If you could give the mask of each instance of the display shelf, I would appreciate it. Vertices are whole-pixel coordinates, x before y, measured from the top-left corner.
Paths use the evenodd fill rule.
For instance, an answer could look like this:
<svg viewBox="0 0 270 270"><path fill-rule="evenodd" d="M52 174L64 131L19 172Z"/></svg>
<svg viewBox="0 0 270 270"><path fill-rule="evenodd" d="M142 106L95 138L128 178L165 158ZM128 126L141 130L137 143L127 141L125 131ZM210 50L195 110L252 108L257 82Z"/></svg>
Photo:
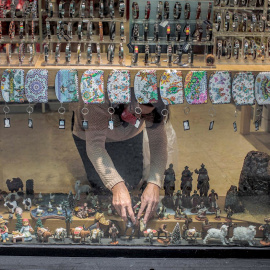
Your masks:
<svg viewBox="0 0 270 270"><path fill-rule="evenodd" d="M47 16L46 21L53 22L63 21L64 22L81 22L85 23L92 22L125 22L127 21L126 18L116 18L118 17L112 18L74 18L66 17L62 18L56 17L48 17Z"/></svg>
<svg viewBox="0 0 270 270"><path fill-rule="evenodd" d="M23 18L0 18L0 21L4 22L6 21L11 22L9 21L20 22L22 21L27 22L33 21L38 22L39 20L39 18L33 18L35 19L31 18L25 18L21 17Z"/></svg>
<svg viewBox="0 0 270 270"><path fill-rule="evenodd" d="M210 46L214 44L214 42L211 42L202 40L201 42L194 40L191 39L191 41L186 41L182 39L181 40L180 42L175 40L173 40L167 41L166 38L162 38L157 41L151 40L146 41L140 40L136 41L132 40L132 44L137 45L165 45L172 44L173 46L176 45L183 45L187 43L188 43L191 45L206 46Z"/></svg>
<svg viewBox="0 0 270 270"><path fill-rule="evenodd" d="M30 34L28 37L26 36L25 35L23 39L18 38L20 37L19 36L15 36L15 38L11 39L10 38L8 35L6 35L1 38L3 39L0 39L0 44L8 44L25 43L39 43L40 39L40 37L36 36L35 37L34 41L31 36L30 38Z"/></svg>
<svg viewBox="0 0 270 270"><path fill-rule="evenodd" d="M270 32L237 32L219 31L213 31L215 37L233 37L237 38L244 37L258 37L262 38L266 37L270 37Z"/></svg>
<svg viewBox="0 0 270 270"><path fill-rule="evenodd" d="M65 57L65 52L61 53L59 62L57 64L55 61L55 57L54 53L49 54L49 58L48 62L43 61L40 65L44 67L51 66L56 66L60 68L60 69L64 68L64 69L75 65L79 67L99 67L99 69L102 67L109 67L107 66L114 67L120 67L125 66L125 59L122 64L119 63L118 52L118 48L116 48L115 51L115 55L114 59L112 63L107 62L107 54L105 53L101 53L101 58L100 65L97 58L97 54L95 53L92 54L92 59L91 63L88 63L87 57L86 53L82 53L80 62L77 61L78 57L76 53L71 53L71 58L69 63L66 62Z"/></svg>
<svg viewBox="0 0 270 270"><path fill-rule="evenodd" d="M5 54L1 54L0 57L0 65L1 69L3 67L9 68L12 67L22 68L27 67L35 67L40 55L39 53L36 53L33 59L32 63L29 63L30 54L29 53L25 53L25 57L21 65L19 62L19 57L18 53L13 53L9 64L7 64L7 59Z"/></svg>
<svg viewBox="0 0 270 270"><path fill-rule="evenodd" d="M163 20L153 19L148 20L144 19L133 19L133 23L148 23L150 24L161 23L165 21L169 23L170 24L175 24L179 23L183 24L187 23L187 22L192 24L197 23L201 24L204 23L205 20L200 19L196 20L195 19L187 20L180 19L176 20L172 19Z"/></svg>
<svg viewBox="0 0 270 270"><path fill-rule="evenodd" d="M83 36L81 40L79 39L77 35L73 34L73 38L71 40L67 41L62 38L60 41L56 35L52 35L50 40L47 36L44 40L43 43L78 43L76 44L85 43L93 43L108 44L112 43L115 44L126 43L126 38L125 36L123 40L118 36L115 36L115 39L111 41L109 36L103 36L103 40L101 42L99 35L95 35L91 36L91 39L87 39L87 38Z"/></svg>
<svg viewBox="0 0 270 270"><path fill-rule="evenodd" d="M214 9L217 11L233 10L235 11L239 10L240 11L263 11L264 9L264 7L234 7L228 6L222 7L218 6L214 6Z"/></svg>

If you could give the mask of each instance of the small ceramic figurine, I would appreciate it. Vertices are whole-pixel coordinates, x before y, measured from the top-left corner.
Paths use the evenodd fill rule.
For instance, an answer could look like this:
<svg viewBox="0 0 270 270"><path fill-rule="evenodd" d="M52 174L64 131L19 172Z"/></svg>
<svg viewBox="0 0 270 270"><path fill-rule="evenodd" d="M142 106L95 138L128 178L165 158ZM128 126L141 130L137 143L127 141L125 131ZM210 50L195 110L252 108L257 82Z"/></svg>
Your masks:
<svg viewBox="0 0 270 270"><path fill-rule="evenodd" d="M227 212L227 216L226 221L231 221L232 220L232 216L234 212L232 210L230 207L230 206L226 209L224 210Z"/></svg>
<svg viewBox="0 0 270 270"><path fill-rule="evenodd" d="M42 208L41 210L39 205L38 204L36 211L36 216L39 217L43 215L44 211Z"/></svg>
<svg viewBox="0 0 270 270"><path fill-rule="evenodd" d="M112 245L116 245L118 244L117 237L117 236L119 232L115 225L116 224L112 224L112 226L109 230L109 233L112 239L113 240L109 243Z"/></svg>
<svg viewBox="0 0 270 270"><path fill-rule="evenodd" d="M223 245L227 245L228 244L228 240L226 238L228 231L228 226L224 224L225 225L222 225L220 229L210 228L207 232L207 234L203 241L204 244L207 244L208 240L212 238L215 239L217 239L221 241Z"/></svg>
<svg viewBox="0 0 270 270"><path fill-rule="evenodd" d="M75 188L76 194L75 198L78 200L80 200L80 195L83 193L89 194L91 190L91 187L88 185L81 185L81 181L79 180L77 180L75 184Z"/></svg>
<svg viewBox="0 0 270 270"><path fill-rule="evenodd" d="M32 236L31 233L34 232L34 231L30 224L29 225L29 220L25 218L24 220L23 218L23 225L20 231L21 234L23 234L24 240L25 241L30 241L32 240Z"/></svg>
<svg viewBox="0 0 270 270"><path fill-rule="evenodd" d="M221 216L220 218L221 213L221 209L219 207L217 208L216 209L216 215L215 220L221 220Z"/></svg>
<svg viewBox="0 0 270 270"><path fill-rule="evenodd" d="M140 209L141 201L138 201L133 208L133 209L135 216L137 215Z"/></svg>
<svg viewBox="0 0 270 270"><path fill-rule="evenodd" d="M48 228L43 228L37 227L37 237L38 241L44 243L44 242L48 242L50 236L52 236L52 234Z"/></svg>
<svg viewBox="0 0 270 270"><path fill-rule="evenodd" d="M178 190L175 196L176 197L175 200L174 209L177 209L178 206L183 212L184 209L182 201L182 195L180 190Z"/></svg>
<svg viewBox="0 0 270 270"><path fill-rule="evenodd" d="M194 192L192 196L191 197L191 201L192 207L191 211L192 213L196 213L197 211L196 207L198 206L196 205L200 205L201 201L201 199L198 193L197 194L197 190L194 190Z"/></svg>
<svg viewBox="0 0 270 270"><path fill-rule="evenodd" d="M112 204L110 204L109 203L108 208L107 214L110 216L112 216L113 215Z"/></svg>
<svg viewBox="0 0 270 270"><path fill-rule="evenodd" d="M165 175L164 184L165 196L169 196L170 197L172 196L175 189L175 181L176 181L175 177L175 173L173 169L173 164L170 164L168 169L165 170L164 175Z"/></svg>
<svg viewBox="0 0 270 270"><path fill-rule="evenodd" d="M50 193L50 201L53 202L55 201L55 194Z"/></svg>
<svg viewBox="0 0 270 270"><path fill-rule="evenodd" d="M248 226L250 227L238 227L234 228L233 233L233 237L229 239L231 243L232 242L235 240L246 241L248 242L250 246L253 246L255 242L254 243L254 239L256 234L256 227L252 225Z"/></svg>
<svg viewBox="0 0 270 270"><path fill-rule="evenodd" d="M101 240L104 236L104 235L103 231L98 228L91 230L90 235L90 241L93 243L97 243L101 244Z"/></svg>
<svg viewBox="0 0 270 270"><path fill-rule="evenodd" d="M62 215L63 213L62 205L60 203L59 207L56 207L57 211L58 216L59 215Z"/></svg>
<svg viewBox="0 0 270 270"><path fill-rule="evenodd" d="M211 227L212 229L212 224L210 224L208 218L207 218L203 221L202 226L202 235L201 233L202 238L205 238L206 234L207 236L207 232Z"/></svg>
<svg viewBox="0 0 270 270"><path fill-rule="evenodd" d="M154 239L154 235L157 231L156 230L148 229L144 231L145 239L145 241L150 242L151 246L153 243Z"/></svg>
<svg viewBox="0 0 270 270"><path fill-rule="evenodd" d="M75 238L79 238L80 244L83 240L85 243L85 239L89 236L90 236L90 230L85 230L83 227L79 226L78 227L72 228L70 229L72 230L70 230L73 242L75 241Z"/></svg>
<svg viewBox="0 0 270 270"><path fill-rule="evenodd" d="M131 234L128 239L131 240L132 240L132 238L135 232L135 224L133 224L129 216L127 218L126 226L124 234L124 237L126 237L126 234L129 228L130 229L131 227Z"/></svg>
<svg viewBox="0 0 270 270"><path fill-rule="evenodd" d="M167 228L167 224L162 224L159 228L157 232L158 232L158 239L160 239L160 235L163 234L164 234L166 239L168 238L169 234L169 232L165 229Z"/></svg>
<svg viewBox="0 0 270 270"><path fill-rule="evenodd" d="M158 218L161 220L164 220L169 218L169 214L166 213L167 210L165 206L163 205L159 207L157 214L158 214Z"/></svg>
<svg viewBox="0 0 270 270"><path fill-rule="evenodd" d="M6 221L2 219L4 218L0 218L0 237L1 235L0 240L4 243L9 240L8 235L8 226L7 228L6 223L9 223Z"/></svg>
<svg viewBox="0 0 270 270"><path fill-rule="evenodd" d="M141 234L142 231L143 233L146 229L146 224L144 223L143 216L140 220L139 224L138 233L138 240L140 238Z"/></svg>
<svg viewBox="0 0 270 270"><path fill-rule="evenodd" d="M38 200L39 202L43 201L43 197L41 193L41 191L38 196Z"/></svg>
<svg viewBox="0 0 270 270"><path fill-rule="evenodd" d="M174 217L176 220L180 220L185 219L185 215L178 206L176 210L175 209L175 213Z"/></svg>
<svg viewBox="0 0 270 270"><path fill-rule="evenodd" d="M54 235L54 239L56 239L64 241L65 237L67 237L67 231L66 229L61 227L62 228L57 228L55 231Z"/></svg>
<svg viewBox="0 0 270 270"><path fill-rule="evenodd" d="M47 212L53 212L54 211L50 200L49 202Z"/></svg>
<svg viewBox="0 0 270 270"><path fill-rule="evenodd" d="M209 212L215 212L216 208L218 207L217 202L218 198L218 194L216 193L214 189L212 189L211 192L208 197L209 199L210 205Z"/></svg>
<svg viewBox="0 0 270 270"><path fill-rule="evenodd" d="M25 208L25 210L30 211L32 204L31 198L27 198L22 201L24 202L22 202Z"/></svg>
<svg viewBox="0 0 270 270"><path fill-rule="evenodd" d="M270 218L266 218L264 219L265 223L266 224L261 225L259 228L260 231L263 231L263 238L260 242L261 244L265 246L269 246L270 244Z"/></svg>

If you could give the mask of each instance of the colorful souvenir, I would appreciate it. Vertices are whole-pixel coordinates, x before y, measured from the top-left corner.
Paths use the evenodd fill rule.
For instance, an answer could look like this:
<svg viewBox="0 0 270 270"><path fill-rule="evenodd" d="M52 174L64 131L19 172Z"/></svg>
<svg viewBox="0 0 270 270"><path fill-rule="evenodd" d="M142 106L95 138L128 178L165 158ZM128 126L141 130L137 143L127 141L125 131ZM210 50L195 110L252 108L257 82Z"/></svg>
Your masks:
<svg viewBox="0 0 270 270"><path fill-rule="evenodd" d="M57 74L55 80L55 90L57 98L61 103L74 102L78 102L78 74L77 70L59 70Z"/></svg>
<svg viewBox="0 0 270 270"><path fill-rule="evenodd" d="M7 223L9 222L2 219L4 218L0 218L0 241L2 241L4 243L9 240L8 235L8 226L7 228L6 223Z"/></svg>
<svg viewBox="0 0 270 270"><path fill-rule="evenodd" d="M24 101L24 70L20 69L6 69L2 75L1 84L2 95L5 102L10 102L23 103Z"/></svg>
<svg viewBox="0 0 270 270"><path fill-rule="evenodd" d="M32 235L30 234L34 232L34 231L30 224L29 225L29 220L25 218L24 220L23 218L23 225L20 231L20 232L23 236L24 237L24 241L31 241L32 239Z"/></svg>
<svg viewBox="0 0 270 270"><path fill-rule="evenodd" d="M81 80L81 95L84 102L84 103L101 104L105 102L104 87L104 71L100 70L89 70L85 72L84 73Z"/></svg>
<svg viewBox="0 0 270 270"><path fill-rule="evenodd" d="M253 105L255 100L254 93L254 75L250 72L238 72L234 77L232 85L232 94L236 105Z"/></svg>
<svg viewBox="0 0 270 270"><path fill-rule="evenodd" d="M185 96L188 103L189 104L202 104L207 103L207 72L205 71L189 71L185 79Z"/></svg>
<svg viewBox="0 0 270 270"><path fill-rule="evenodd" d="M167 105L182 104L184 101L183 95L184 97L183 91L183 87L182 72L180 71L176 71L172 70L174 71L167 71L161 76L160 87L161 98L165 105Z"/></svg>
<svg viewBox="0 0 270 270"><path fill-rule="evenodd" d="M134 84L134 88L135 96L137 100L140 104L157 103L158 101L157 82L157 78L156 71L154 70L142 70L144 71L140 71L135 75Z"/></svg>
<svg viewBox="0 0 270 270"><path fill-rule="evenodd" d="M48 101L48 70L42 69L31 69L33 70L29 70L26 76L25 89L26 97L29 102L47 103Z"/></svg>
<svg viewBox="0 0 270 270"><path fill-rule="evenodd" d="M216 71L210 75L209 84L209 91L210 99L213 104L227 104L231 102L231 75L229 71Z"/></svg>
<svg viewBox="0 0 270 270"><path fill-rule="evenodd" d="M107 85L107 89L110 102L114 104L125 104L130 103L131 98L130 85L130 72L125 70L113 70L109 75Z"/></svg>
<svg viewBox="0 0 270 270"><path fill-rule="evenodd" d="M269 105L270 103L270 72L262 72L257 75L255 83L255 94L256 100L259 105Z"/></svg>

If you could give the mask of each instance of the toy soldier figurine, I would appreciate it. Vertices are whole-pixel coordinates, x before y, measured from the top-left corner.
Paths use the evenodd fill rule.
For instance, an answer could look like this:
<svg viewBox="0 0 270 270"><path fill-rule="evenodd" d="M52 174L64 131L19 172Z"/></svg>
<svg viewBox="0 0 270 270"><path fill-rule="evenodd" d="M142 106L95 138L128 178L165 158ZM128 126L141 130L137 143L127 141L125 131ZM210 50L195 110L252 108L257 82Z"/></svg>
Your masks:
<svg viewBox="0 0 270 270"><path fill-rule="evenodd" d="M165 196L172 196L175 189L175 181L176 181L175 177L175 173L173 169L173 164L170 164L168 169L165 170L164 175L165 175L164 184Z"/></svg>
<svg viewBox="0 0 270 270"><path fill-rule="evenodd" d="M109 233L112 239L112 242L111 240L110 244L115 245L119 244L118 243L118 241L116 239L119 232L117 228L116 229L115 224L112 224L112 226L109 230Z"/></svg>
<svg viewBox="0 0 270 270"><path fill-rule="evenodd" d="M220 214L221 216L221 210L218 206L216 209L216 215L215 220L221 220Z"/></svg>
<svg viewBox="0 0 270 270"><path fill-rule="evenodd" d="M182 202L182 197L181 192L179 189L176 194L176 198L175 202L174 209L177 209L178 206L181 210L185 210L184 209Z"/></svg>
<svg viewBox="0 0 270 270"><path fill-rule="evenodd" d="M196 205L199 205L201 201L201 199L198 193L197 194L197 190L194 190L194 193L191 197L192 208L191 211L192 213L196 213L197 211L196 207L198 206Z"/></svg>
<svg viewBox="0 0 270 270"><path fill-rule="evenodd" d="M215 209L218 207L217 202L218 198L218 194L216 193L214 189L212 189L211 192L208 197L209 198L210 206L211 204L210 212L215 212Z"/></svg>
<svg viewBox="0 0 270 270"><path fill-rule="evenodd" d="M186 231L190 230L189 229L189 225L192 221L192 220L190 217L189 219L187 215L185 215L185 221L183 225L182 226L183 237L184 236L186 235Z"/></svg>
<svg viewBox="0 0 270 270"><path fill-rule="evenodd" d="M230 207L230 206L226 209L225 210L227 213L227 219L225 220L230 221L231 221L231 218L233 214L234 213Z"/></svg>
<svg viewBox="0 0 270 270"><path fill-rule="evenodd" d="M188 166L185 166L185 168L183 172L182 173L181 181L181 185L180 187L184 194L184 191L188 181L191 182L191 187L192 185L192 174L194 174L190 172L192 171L190 171ZM190 192L189 193L190 195Z"/></svg>

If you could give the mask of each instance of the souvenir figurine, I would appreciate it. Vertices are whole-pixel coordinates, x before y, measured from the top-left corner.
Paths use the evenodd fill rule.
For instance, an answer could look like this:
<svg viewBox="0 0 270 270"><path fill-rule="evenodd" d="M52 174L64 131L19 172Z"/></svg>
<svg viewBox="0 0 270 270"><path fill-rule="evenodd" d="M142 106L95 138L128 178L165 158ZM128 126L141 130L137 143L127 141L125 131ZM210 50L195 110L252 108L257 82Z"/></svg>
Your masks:
<svg viewBox="0 0 270 270"><path fill-rule="evenodd" d="M31 207L32 207L32 203L31 198L28 198L24 199L22 203L24 206L25 210L30 211Z"/></svg>
<svg viewBox="0 0 270 270"><path fill-rule="evenodd" d="M43 197L41 193L41 191L38 196L38 200L39 202L43 201Z"/></svg>
<svg viewBox="0 0 270 270"><path fill-rule="evenodd" d="M162 224L159 228L157 232L158 234L157 239L158 237L158 242L162 243L163 244L169 243L169 232L165 229L167 228L167 224ZM161 239L160 236L162 234L164 234L165 235L165 239Z"/></svg>
<svg viewBox="0 0 270 270"><path fill-rule="evenodd" d="M192 192L192 183L193 179L192 178L193 173L190 171L188 166L185 166L185 168L183 172L182 173L181 181L181 185L180 187L182 191L182 193L188 196L190 196L191 190Z"/></svg>
<svg viewBox="0 0 270 270"><path fill-rule="evenodd" d="M180 220L185 219L185 215L184 214L178 206L176 210L175 209L175 213L174 217L176 220Z"/></svg>
<svg viewBox="0 0 270 270"><path fill-rule="evenodd" d="M47 212L53 212L54 211L50 200L49 202Z"/></svg>
<svg viewBox="0 0 270 270"><path fill-rule="evenodd" d="M250 227L238 227L234 228L233 233L233 237L228 240L231 242L235 241L234 240L247 241L250 246L252 246L255 244L254 240L256 233L256 227L252 225L248 226Z"/></svg>
<svg viewBox="0 0 270 270"><path fill-rule="evenodd" d="M158 218L161 220L165 220L168 219L169 214L166 213L167 210L165 206L163 205L159 207L157 214L158 214Z"/></svg>
<svg viewBox="0 0 270 270"><path fill-rule="evenodd" d="M55 194L50 193L50 201L53 202L55 201Z"/></svg>
<svg viewBox="0 0 270 270"><path fill-rule="evenodd" d="M67 198L69 206L69 207L72 211L75 207L76 206L75 197L72 192L71 190L68 195L68 198Z"/></svg>
<svg viewBox="0 0 270 270"><path fill-rule="evenodd" d="M189 218L186 214L185 217L185 221L183 225L182 226L182 231L183 235L186 235L186 231L189 230L189 226L191 222L192 224L192 218Z"/></svg>
<svg viewBox="0 0 270 270"><path fill-rule="evenodd" d="M127 230L128 231L131 227L131 234L128 238L128 240L132 240L132 238L135 232L135 223L134 225L130 218L128 215L127 219L126 226L124 234L124 237L126 237Z"/></svg>
<svg viewBox="0 0 270 270"><path fill-rule="evenodd" d="M184 193L183 195L182 193L182 203L183 207L187 208L191 208L192 206L191 201L191 197Z"/></svg>
<svg viewBox="0 0 270 270"><path fill-rule="evenodd" d="M156 230L148 229L144 231L145 239L145 241L150 242L151 246L152 245L154 240L153 237L154 239L154 235L157 231Z"/></svg>
<svg viewBox="0 0 270 270"><path fill-rule="evenodd" d="M59 203L59 207L56 207L57 211L58 216L59 215L62 215L63 213L62 205L60 204Z"/></svg>
<svg viewBox="0 0 270 270"><path fill-rule="evenodd" d="M206 215L207 209L204 205L204 204L203 200L200 204L200 205L197 206L197 211L198 209L197 216L194 218L199 221L204 221L206 219Z"/></svg>
<svg viewBox="0 0 270 270"><path fill-rule="evenodd" d="M138 235L138 240L140 238L141 234L142 231L143 233L146 229L146 224L144 223L143 216L140 220L139 224Z"/></svg>
<svg viewBox="0 0 270 270"><path fill-rule="evenodd" d="M114 223L113 223L111 228L109 229L109 233L112 239L113 240L109 243L112 245L116 245L118 244L117 237L117 236L119 232Z"/></svg>
<svg viewBox="0 0 270 270"><path fill-rule="evenodd" d="M21 198L21 196L16 192L12 193L10 193L4 197L4 201L6 202L7 201L13 202L14 201L18 202Z"/></svg>
<svg viewBox="0 0 270 270"><path fill-rule="evenodd" d="M75 183L75 190L76 194L75 199L80 200L80 195L83 193L89 194L91 190L91 187L88 185L81 185L81 181L79 180L78 179Z"/></svg>
<svg viewBox="0 0 270 270"><path fill-rule="evenodd" d="M195 173L198 174L197 185L197 190L200 190L200 194L201 198L203 196L207 197L209 188L209 178L208 174L207 169L206 169L204 164L202 164L200 169L198 171L196 168Z"/></svg>
<svg viewBox="0 0 270 270"><path fill-rule="evenodd" d="M112 216L113 215L112 204L109 204L108 207L108 211L107 212L108 216Z"/></svg>
<svg viewBox="0 0 270 270"><path fill-rule="evenodd" d="M185 231L185 234L183 234L183 237L186 241L195 242L196 244L197 238L201 236L200 232L197 231L195 227L192 228Z"/></svg>
<svg viewBox="0 0 270 270"><path fill-rule="evenodd" d="M84 202L83 207L79 207L78 212L77 211L76 216L82 219L84 219L88 217L89 216L88 213L88 206L86 202L85 204Z"/></svg>
<svg viewBox="0 0 270 270"><path fill-rule="evenodd" d="M67 237L67 230L64 228L57 228L55 231L54 235L54 239L56 239L64 241L65 237Z"/></svg>
<svg viewBox="0 0 270 270"><path fill-rule="evenodd" d="M11 201L13 202L9 201L5 201L4 206L5 207L9 208L8 209L8 212L12 214L14 214L15 210L18 206L16 201Z"/></svg>
<svg viewBox="0 0 270 270"><path fill-rule="evenodd" d="M85 243L85 239L89 236L90 236L90 231L88 228L86 231L83 227L79 226L80 227L71 228L71 230L70 230L73 242L75 242L76 239L79 239L80 244L83 240Z"/></svg>
<svg viewBox="0 0 270 270"><path fill-rule="evenodd" d="M201 237L204 238L206 237L207 233L207 232L211 227L212 229L212 224L210 224L208 218L207 218L203 221L202 226L202 232Z"/></svg>
<svg viewBox="0 0 270 270"><path fill-rule="evenodd" d="M165 170L164 175L165 175L164 182L165 197L162 199L162 203L167 207L169 208L173 208L174 205L173 200L173 195L175 188L175 181L176 181L175 177L175 173L173 169L173 164L170 164L168 169Z"/></svg>
<svg viewBox="0 0 270 270"><path fill-rule="evenodd" d="M23 187L24 187L22 180L19 178L12 178L12 180L8 179L7 178L6 182L8 189L11 193L16 192L18 192L20 188L22 192L23 191Z"/></svg>
<svg viewBox="0 0 270 270"><path fill-rule="evenodd" d="M20 231L20 232L23 236L24 237L24 241L30 241L32 240L32 236L31 233L34 232L34 231L30 224L29 225L29 220L25 218L24 220L23 218L23 225Z"/></svg>
<svg viewBox="0 0 270 270"><path fill-rule="evenodd" d="M197 194L197 190L194 190L194 192L192 196L191 197L191 201L192 207L191 211L192 213L196 213L197 211L197 205L200 205L201 201L201 199L198 193Z"/></svg>
<svg viewBox="0 0 270 270"><path fill-rule="evenodd" d="M8 235L8 226L7 228L6 223L9 223L6 221L2 219L4 218L0 218L0 237L1 235L0 240L4 243L9 240Z"/></svg>
<svg viewBox="0 0 270 270"><path fill-rule="evenodd" d="M203 244L207 244L208 240L212 238L213 239L217 239L221 241L223 245L227 245L228 244L228 240L226 238L228 231L228 226L224 224L225 225L222 225L220 229L212 228L210 228L207 232L207 234L203 241Z"/></svg>
<svg viewBox="0 0 270 270"><path fill-rule="evenodd" d="M133 208L133 209L135 216L137 215L140 209L141 201L138 201Z"/></svg>
<svg viewBox="0 0 270 270"><path fill-rule="evenodd" d="M216 215L215 220L219 220L217 221L221 220L221 216L220 218L221 212L221 210L218 206L216 209L216 214L215 212Z"/></svg>
<svg viewBox="0 0 270 270"><path fill-rule="evenodd" d="M97 243L101 244L101 240L103 236L104 238L104 235L103 231L97 228L90 231L90 241L93 243Z"/></svg>
<svg viewBox="0 0 270 270"><path fill-rule="evenodd" d="M259 228L260 231L263 231L263 238L260 242L261 244L265 246L269 246L270 244L270 218L266 218L264 219L265 223L266 224L261 225Z"/></svg>
<svg viewBox="0 0 270 270"><path fill-rule="evenodd" d="M232 219L231 220L233 213L234 213L230 207L230 206L224 210L227 212L227 216L226 221L230 222Z"/></svg>
<svg viewBox="0 0 270 270"><path fill-rule="evenodd" d="M177 222L172 232L171 236L171 240L172 244L180 244L181 242L181 235L180 226L178 222Z"/></svg>
<svg viewBox="0 0 270 270"><path fill-rule="evenodd" d="M208 197L209 198L210 206L209 212L215 212L216 208L218 207L217 202L218 198L218 194L216 193L214 189L212 189L211 192Z"/></svg>
<svg viewBox="0 0 270 270"><path fill-rule="evenodd" d="M38 227L37 230L37 237L38 241L44 243L44 242L48 242L50 236L52 236L52 234L48 228L42 228Z"/></svg>
<svg viewBox="0 0 270 270"><path fill-rule="evenodd" d="M44 211L42 208L41 210L39 205L38 204L36 211L36 216L39 217L43 215Z"/></svg>
<svg viewBox="0 0 270 270"><path fill-rule="evenodd" d="M183 212L185 210L182 203L182 195L180 190L178 190L176 194L175 204L174 205L174 209L177 209L178 206Z"/></svg>

